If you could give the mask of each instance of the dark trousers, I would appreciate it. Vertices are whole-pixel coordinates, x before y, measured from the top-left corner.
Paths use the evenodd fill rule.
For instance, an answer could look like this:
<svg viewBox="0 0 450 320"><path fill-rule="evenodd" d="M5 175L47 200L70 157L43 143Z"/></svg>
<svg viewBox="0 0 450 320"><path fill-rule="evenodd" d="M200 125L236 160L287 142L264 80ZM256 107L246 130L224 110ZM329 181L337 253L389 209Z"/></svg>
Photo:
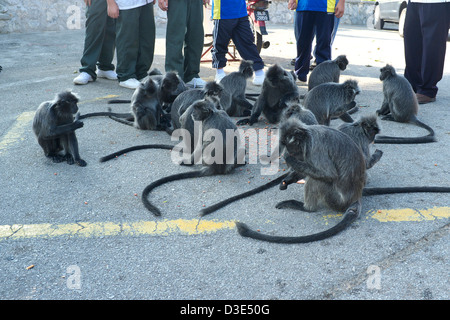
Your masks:
<svg viewBox="0 0 450 320"><path fill-rule="evenodd" d="M87 7L86 16L84 51L81 60L81 67L79 71L88 73L95 81L96 77L96 68L98 68L105 71L114 70L114 66L112 62L115 50L115 20L107 16L107 2L104 0L92 0L91 5Z"/></svg>
<svg viewBox="0 0 450 320"><path fill-rule="evenodd" d="M404 74L406 79L411 83L414 91L432 98L436 96L438 90L437 83L442 79L448 35L450 23L450 2L444 3L410 3L408 5L404 28L404 41L405 61L406 65Z"/></svg>
<svg viewBox="0 0 450 320"><path fill-rule="evenodd" d="M324 61L331 60L331 44L335 15L324 12L304 11L297 11L295 25L297 37L297 56L295 66L295 72L301 81L306 81L309 71L312 46L314 35L316 36L316 48L315 46L316 63L319 64Z"/></svg>
<svg viewBox="0 0 450 320"><path fill-rule="evenodd" d="M117 67L116 71L120 82L133 78L140 80L147 76L148 71L152 64L154 56L155 38L156 34L153 3L148 4L134 9L121 10L116 23L116 28L117 35L116 39L117 47Z"/></svg>
<svg viewBox="0 0 450 320"><path fill-rule="evenodd" d="M181 78L186 82L188 82L195 78L199 77L200 67L200 62L203 49L204 38L203 21L203 0L170 0L169 8L167 12L166 45L165 71L176 71Z"/></svg>
<svg viewBox="0 0 450 320"><path fill-rule="evenodd" d="M249 60L253 61L253 69L256 71L264 68L264 64L259 54L254 41L254 36L251 30L250 24L247 16L235 19L224 19L214 20L213 37L212 62L213 68L219 69L225 67L227 62L226 55L228 51L228 45L231 39L235 45L241 57L245 60Z"/></svg>

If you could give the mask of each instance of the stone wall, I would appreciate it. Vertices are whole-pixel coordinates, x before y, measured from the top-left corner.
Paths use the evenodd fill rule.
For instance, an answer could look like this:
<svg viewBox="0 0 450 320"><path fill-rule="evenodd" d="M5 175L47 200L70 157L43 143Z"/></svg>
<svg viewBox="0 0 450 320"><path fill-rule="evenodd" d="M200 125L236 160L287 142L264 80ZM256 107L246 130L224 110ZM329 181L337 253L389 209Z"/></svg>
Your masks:
<svg viewBox="0 0 450 320"><path fill-rule="evenodd" d="M41 31L55 31L84 28L85 22L85 5L84 0L0 0L0 33L28 32ZM372 14L374 1L346 0L346 13L340 22L344 24L353 24L362 25L366 24L367 18ZM287 0L272 0L269 7L270 23L277 24L292 24L293 20L294 12L287 9ZM162 24L166 22L166 14L155 5L155 19L157 24Z"/></svg>

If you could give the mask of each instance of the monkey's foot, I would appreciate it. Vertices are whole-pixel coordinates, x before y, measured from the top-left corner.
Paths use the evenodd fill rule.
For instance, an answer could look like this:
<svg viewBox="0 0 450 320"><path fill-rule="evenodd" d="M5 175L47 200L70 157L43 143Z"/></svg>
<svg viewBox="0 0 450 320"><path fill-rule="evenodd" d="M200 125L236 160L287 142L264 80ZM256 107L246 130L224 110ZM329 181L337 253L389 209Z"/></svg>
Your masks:
<svg viewBox="0 0 450 320"><path fill-rule="evenodd" d="M76 161L75 162L78 166L83 167L87 166L87 162L82 159L79 159Z"/></svg>
<svg viewBox="0 0 450 320"><path fill-rule="evenodd" d="M242 119L236 122L236 125L246 125L250 124L250 119L248 118L244 119Z"/></svg>

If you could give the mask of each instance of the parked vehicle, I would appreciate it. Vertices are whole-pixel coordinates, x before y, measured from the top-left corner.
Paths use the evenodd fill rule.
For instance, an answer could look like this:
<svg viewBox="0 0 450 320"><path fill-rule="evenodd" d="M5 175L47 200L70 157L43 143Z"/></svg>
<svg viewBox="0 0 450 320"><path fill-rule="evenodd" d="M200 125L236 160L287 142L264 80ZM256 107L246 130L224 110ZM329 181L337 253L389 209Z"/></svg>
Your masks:
<svg viewBox="0 0 450 320"><path fill-rule="evenodd" d="M265 49L270 46L270 41L263 41L263 35L268 35L266 28L266 21L270 21L268 9L270 1L266 0L251 0L247 2L247 11L249 15L250 19L250 23L253 31L256 45L259 53L263 47Z"/></svg>
<svg viewBox="0 0 450 320"><path fill-rule="evenodd" d="M378 0L375 4L373 13L374 19L374 29L383 29L385 22L390 22L398 24L398 29L399 33L403 38L403 32L405 17L406 17L407 1L402 0L398 1L392 0Z"/></svg>
<svg viewBox="0 0 450 320"><path fill-rule="evenodd" d="M403 32L405 19L406 15L407 5L407 1L401 0L397 1L393 0L378 0L375 4L373 15L373 21L375 29L383 29L385 22L390 22L398 24L398 30L401 37L403 37ZM450 28L449 30L448 41L450 41Z"/></svg>

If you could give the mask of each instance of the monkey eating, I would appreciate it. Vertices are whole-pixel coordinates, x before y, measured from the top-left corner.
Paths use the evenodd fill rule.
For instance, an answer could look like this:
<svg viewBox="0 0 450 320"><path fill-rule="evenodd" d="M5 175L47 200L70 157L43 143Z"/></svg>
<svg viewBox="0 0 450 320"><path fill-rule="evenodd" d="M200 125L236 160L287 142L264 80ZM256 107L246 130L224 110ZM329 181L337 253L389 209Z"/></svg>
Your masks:
<svg viewBox="0 0 450 320"><path fill-rule="evenodd" d="M33 120L32 128L37 138L39 144L42 148L46 157L50 158L53 162L58 163L64 161L71 165L75 163L83 168L88 164L79 156L78 142L74 131L84 126L83 122L79 120L78 106L77 104L79 100L75 94L69 91L63 91L57 95L53 101L48 101L41 103L37 110Z"/></svg>
<svg viewBox="0 0 450 320"><path fill-rule="evenodd" d="M418 108L418 103L417 98L409 82L404 77L397 75L396 71L391 65L387 64L386 66L380 69L380 79L383 83L383 94L384 98L381 108L377 111L377 115L381 115L383 120L388 120L405 123L411 123L423 128L429 132L428 136L416 137L401 137L379 136L375 139L375 143L390 144L412 144L436 142L435 134L433 129L421 121L417 118Z"/></svg>
<svg viewBox="0 0 450 320"><path fill-rule="evenodd" d="M450 192L450 187L414 187L392 188L365 188L366 180L366 160L359 146L346 134L336 129L321 125L306 125L297 119L293 118L286 121L281 127L280 143L284 146L287 152L285 156L286 163L302 177L306 180L304 187L304 202L293 200L283 201L277 204L275 208L291 208L308 212L313 212L323 208L327 208L337 211L344 212L343 218L339 223L325 231L310 235L295 237L273 236L251 230L248 226L240 222L236 224L239 233L243 236L270 242L281 243L303 243L321 240L331 237L346 229L351 223L357 219L360 213L362 196L400 193L423 192Z"/></svg>
<svg viewBox="0 0 450 320"><path fill-rule="evenodd" d="M230 174L234 168L245 163L244 156L240 157L240 144L239 133L236 126L225 111L217 108L220 104L217 98L208 97L197 101L191 105L192 111L191 116L193 120L202 122L203 136L201 137L202 143L197 144L194 151L191 155L191 165L195 160L195 156L200 153L202 162L202 169L194 171L176 174L162 178L148 185L144 190L142 194L142 201L145 207L155 215L160 217L161 211L151 203L148 198L151 191L157 187L169 182L185 179L202 177L221 174ZM231 143L225 138L229 137L228 131L234 132ZM232 147L232 153L228 148Z"/></svg>

